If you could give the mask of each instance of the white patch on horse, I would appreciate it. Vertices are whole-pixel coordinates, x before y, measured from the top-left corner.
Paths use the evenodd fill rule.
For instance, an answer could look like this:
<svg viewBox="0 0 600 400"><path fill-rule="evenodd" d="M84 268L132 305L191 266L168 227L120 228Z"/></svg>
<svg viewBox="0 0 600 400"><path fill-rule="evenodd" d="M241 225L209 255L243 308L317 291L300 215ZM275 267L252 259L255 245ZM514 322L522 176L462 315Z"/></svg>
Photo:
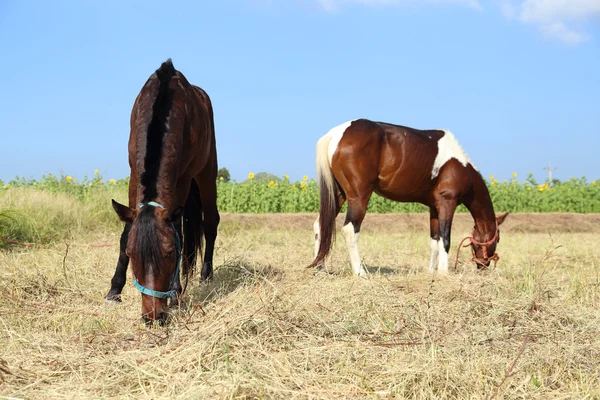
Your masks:
<svg viewBox="0 0 600 400"><path fill-rule="evenodd" d="M327 133L331 138L328 149L328 154L329 164L331 167L333 156L342 137L347 128L355 121L348 121L333 128Z"/></svg>
<svg viewBox="0 0 600 400"><path fill-rule="evenodd" d="M354 227L352 223L349 223L342 227L342 230L349 253L350 257L350 261L352 268L354 274L358 276L367 276L367 272L361 264L357 243L358 243L359 232L354 233Z"/></svg>
<svg viewBox="0 0 600 400"><path fill-rule="evenodd" d="M435 271L436 267L439 251L438 241L432 238L430 238L431 257L430 258L429 271L431 272Z"/></svg>
<svg viewBox="0 0 600 400"><path fill-rule="evenodd" d="M444 136L438 140L438 152L433 165L431 179L435 179L438 175L440 170L446 162L453 158L460 162L465 167L470 163L476 171L477 169L473 164L464 150L450 131L446 130L441 130L444 132Z"/></svg>
<svg viewBox="0 0 600 400"><path fill-rule="evenodd" d="M438 273L445 275L448 274L448 254L445 249L443 240L441 237L438 241L439 254Z"/></svg>

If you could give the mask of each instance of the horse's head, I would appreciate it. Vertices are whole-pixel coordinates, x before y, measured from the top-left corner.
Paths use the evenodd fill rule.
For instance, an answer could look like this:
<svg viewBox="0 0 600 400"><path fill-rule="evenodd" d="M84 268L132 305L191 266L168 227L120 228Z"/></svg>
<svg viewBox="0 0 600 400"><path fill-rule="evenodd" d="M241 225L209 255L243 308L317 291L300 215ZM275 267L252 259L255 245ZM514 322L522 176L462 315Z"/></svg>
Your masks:
<svg viewBox="0 0 600 400"><path fill-rule="evenodd" d="M181 247L179 236L175 229L174 222L180 218L182 213L181 206L171 213L160 204L154 202L142 203L136 210L118 203L113 200L112 205L121 220L132 225L128 238L126 253L130 260L131 269L134 279L134 285L142 294L142 317L147 324L157 320L161 325L166 321L167 297L175 298L176 292L174 287L179 270Z"/></svg>
<svg viewBox="0 0 600 400"><path fill-rule="evenodd" d="M494 231L481 232L475 225L471 239L471 246L473 257L473 261L475 261L478 269L482 269L487 268L492 260L496 261L500 258L496 252L496 247L500 240L500 234L499 227L507 217L508 213L506 213L496 218L496 225Z"/></svg>

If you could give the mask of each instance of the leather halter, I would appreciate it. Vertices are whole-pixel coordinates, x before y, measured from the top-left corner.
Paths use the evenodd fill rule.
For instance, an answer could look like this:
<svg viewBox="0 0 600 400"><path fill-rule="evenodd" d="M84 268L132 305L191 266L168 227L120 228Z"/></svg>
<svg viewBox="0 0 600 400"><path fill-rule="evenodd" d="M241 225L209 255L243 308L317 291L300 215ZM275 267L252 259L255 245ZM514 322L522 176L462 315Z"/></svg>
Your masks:
<svg viewBox="0 0 600 400"><path fill-rule="evenodd" d="M173 289L163 292L150 289L140 284L134 274L134 279L133 283L136 288L143 294L149 296L161 299L169 297L174 301L177 296L177 292ZM177 262L175 271L170 283L169 287L173 287L179 274L181 258L181 245L179 235L173 223L172 225L175 233L177 256ZM138 207L141 208L145 205L147 205L164 209L164 206L156 202L152 201L151 202L138 204Z"/></svg>
<svg viewBox="0 0 600 400"><path fill-rule="evenodd" d="M470 236L466 237L460 242L456 257L455 268L457 267L461 247L467 247L474 244L478 245L482 247L483 254L483 258L476 257L475 250L471 246L472 257L471 261L473 261L479 264L484 265L490 261L494 261L494 269L499 258L498 254L494 253L492 256L488 256L488 247L498 240L499 236L499 229L497 221L496 226L495 234L490 240L485 242L481 242L477 241L474 237L475 231L475 227ZM468 240L470 242L463 246L463 243Z"/></svg>

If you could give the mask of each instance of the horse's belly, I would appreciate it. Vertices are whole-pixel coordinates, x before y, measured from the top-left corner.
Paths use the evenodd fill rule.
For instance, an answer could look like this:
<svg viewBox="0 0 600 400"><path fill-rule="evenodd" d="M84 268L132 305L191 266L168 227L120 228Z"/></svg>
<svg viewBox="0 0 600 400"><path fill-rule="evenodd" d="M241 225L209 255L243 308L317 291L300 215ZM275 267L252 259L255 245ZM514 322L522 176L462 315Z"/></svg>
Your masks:
<svg viewBox="0 0 600 400"><path fill-rule="evenodd" d="M432 189L433 189L433 182L429 179L424 179L413 174L399 174L392 178L386 179L380 176L378 184L375 190L376 193L388 199L399 202L417 202L427 204L428 199Z"/></svg>

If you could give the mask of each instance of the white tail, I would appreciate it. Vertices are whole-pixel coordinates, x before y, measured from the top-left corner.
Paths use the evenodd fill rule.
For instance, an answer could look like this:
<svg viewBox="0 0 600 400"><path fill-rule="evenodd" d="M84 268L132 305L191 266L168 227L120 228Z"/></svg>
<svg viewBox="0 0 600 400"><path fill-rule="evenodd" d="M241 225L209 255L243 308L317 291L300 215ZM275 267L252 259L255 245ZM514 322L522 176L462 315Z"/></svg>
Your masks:
<svg viewBox="0 0 600 400"><path fill-rule="evenodd" d="M335 186L334 179L329 161L329 147L332 137L329 133L319 139L316 146L316 167L319 186L327 186L327 191L321 191L321 195L327 193L330 199L327 199L331 205L335 205Z"/></svg>
<svg viewBox="0 0 600 400"><path fill-rule="evenodd" d="M320 265L331 250L333 240L335 233L335 222L336 216L339 210L338 197L342 195L334 177L332 169L332 161L340 141L347 128L351 125L352 121L340 125L332 129L317 142L316 151L316 166L319 183L320 202L319 215L315 224L315 239L319 244L315 243L315 249L317 253L314 261L310 266L315 267Z"/></svg>

